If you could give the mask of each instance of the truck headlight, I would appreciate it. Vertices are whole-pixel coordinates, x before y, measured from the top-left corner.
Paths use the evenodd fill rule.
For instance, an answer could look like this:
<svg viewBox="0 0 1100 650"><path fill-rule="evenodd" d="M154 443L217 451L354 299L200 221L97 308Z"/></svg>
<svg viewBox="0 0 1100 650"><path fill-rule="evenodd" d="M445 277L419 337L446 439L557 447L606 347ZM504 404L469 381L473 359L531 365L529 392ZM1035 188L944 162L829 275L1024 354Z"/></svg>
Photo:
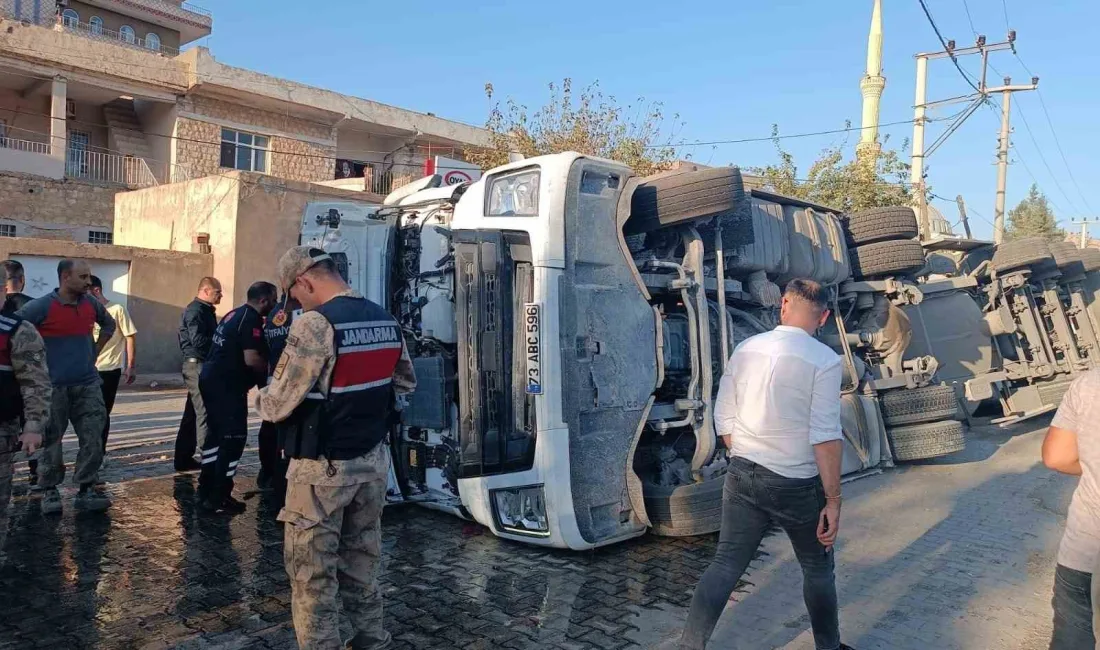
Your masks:
<svg viewBox="0 0 1100 650"><path fill-rule="evenodd" d="M488 188L486 212L487 216L538 216L540 172L536 169L529 169L494 178Z"/></svg>
<svg viewBox="0 0 1100 650"><path fill-rule="evenodd" d="M491 491L491 499L498 526L505 531L518 534L543 536L549 534L543 485L514 488L506 488Z"/></svg>

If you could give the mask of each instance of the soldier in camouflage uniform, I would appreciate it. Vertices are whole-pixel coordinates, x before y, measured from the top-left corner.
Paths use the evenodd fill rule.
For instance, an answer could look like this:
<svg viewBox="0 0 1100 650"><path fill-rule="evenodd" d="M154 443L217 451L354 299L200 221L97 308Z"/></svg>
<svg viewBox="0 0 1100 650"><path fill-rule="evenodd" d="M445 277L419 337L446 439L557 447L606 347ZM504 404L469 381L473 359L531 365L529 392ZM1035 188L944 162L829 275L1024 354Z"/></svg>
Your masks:
<svg viewBox="0 0 1100 650"><path fill-rule="evenodd" d="M52 387L46 363L44 342L34 326L12 315L2 314L0 318L0 558L2 554L8 524L7 509L11 494L14 455L20 448L30 456L41 446L49 417ZM0 304L4 303L7 289L0 282Z"/></svg>
<svg viewBox="0 0 1100 650"><path fill-rule="evenodd" d="M290 458L286 502L277 519L285 523L284 559L292 588L292 614L298 642L303 649L334 650L349 647L356 650L385 648L390 644L390 636L383 627L382 602L377 580L381 557L381 512L384 504L390 456L384 441L393 420L395 395L411 392L417 383L399 325L384 309L360 296L341 278L331 258L321 250L302 246L289 250L279 262L279 279L283 287L305 310L294 320L270 384L258 394L257 409L264 421L285 422L285 452ZM354 635L345 647L340 637L338 596Z"/></svg>

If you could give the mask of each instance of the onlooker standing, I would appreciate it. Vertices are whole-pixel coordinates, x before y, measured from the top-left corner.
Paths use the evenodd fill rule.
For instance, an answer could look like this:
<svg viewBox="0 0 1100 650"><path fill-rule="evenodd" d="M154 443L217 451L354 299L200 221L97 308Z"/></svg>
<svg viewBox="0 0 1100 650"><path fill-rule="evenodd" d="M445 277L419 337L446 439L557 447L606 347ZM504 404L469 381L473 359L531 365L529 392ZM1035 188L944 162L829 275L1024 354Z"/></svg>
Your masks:
<svg viewBox="0 0 1100 650"><path fill-rule="evenodd" d="M0 314L0 558L4 545L7 528L7 507L10 500L14 455L21 448L27 454L33 454L42 444L50 413L51 382L47 368L44 342L35 327L10 314ZM0 304L4 304L8 284L0 282Z"/></svg>
<svg viewBox="0 0 1100 650"><path fill-rule="evenodd" d="M204 361L210 349L217 322L215 307L222 299L222 288L220 282L212 277L203 277L199 284L196 297L184 310L178 336L180 348L183 358L182 373L188 393L184 411L176 438L174 464L176 471L191 471L201 469L201 464L194 457L197 448L202 446L208 433L208 416L199 387L199 379Z"/></svg>
<svg viewBox="0 0 1100 650"><path fill-rule="evenodd" d="M0 265L3 271L5 290L7 298L0 302L0 313L13 314L24 306L32 298L23 293L25 286L25 271L23 266L20 262L13 260L4 260Z"/></svg>
<svg viewBox="0 0 1100 650"><path fill-rule="evenodd" d="M781 325L773 331L751 337L736 347L722 374L714 415L716 432L723 437L731 457L724 488L722 524L716 556L697 587L681 642L683 648L704 648L731 594L770 526L779 525L788 534L803 572L803 593L818 650L848 649L840 640L833 548L840 526L842 438L840 393L842 378L841 357L812 336L828 317L826 292L819 283L798 278L788 283L781 305Z"/></svg>
<svg viewBox="0 0 1100 650"><path fill-rule="evenodd" d="M266 348L263 333L263 320L277 301L277 288L269 282L257 282L248 287L246 303L226 315L218 325L199 382L204 403L208 410L209 431L202 449L202 467L199 478L198 492L200 509L207 512L223 511L233 513L244 512L245 505L232 497L233 481L248 435L248 393L253 387L264 383L267 371Z"/></svg>
<svg viewBox="0 0 1100 650"><path fill-rule="evenodd" d="M104 454L106 454L106 445L110 428L110 418L120 381L128 385L135 381L136 345L136 329L124 305L110 301L105 297L101 280L93 274L91 294L106 310L116 323L116 330L97 358L96 366L102 381L102 391L107 415L103 433ZM97 342L101 332L98 326L94 329ZM125 370L123 352L125 350Z"/></svg>
<svg viewBox="0 0 1100 650"><path fill-rule="evenodd" d="M71 420L78 438L79 446L74 478L80 489L75 502L78 509L103 510L110 506L110 500L97 484L103 453L102 433L107 416L95 361L117 328L114 321L101 304L87 295L91 287L91 268L86 261L65 259L58 263L59 288L48 295L28 302L16 315L35 325L44 340L52 386L51 415L40 466L40 482L43 494L40 508L44 514L61 513L62 505L57 487L64 478L65 469L62 452L62 438ZM93 328L97 323L102 330L98 345L93 339Z"/></svg>
<svg viewBox="0 0 1100 650"><path fill-rule="evenodd" d="M1062 473L1081 477L1072 497L1065 530L1058 553L1053 595L1054 627L1050 650L1062 650L1092 648L1095 643L1091 592L1094 572L1100 558L1100 427L1100 369L1093 369L1073 382L1064 396L1043 442L1042 459L1047 467Z"/></svg>
<svg viewBox="0 0 1100 650"><path fill-rule="evenodd" d="M292 611L295 633L301 648L342 648L340 613L346 615L353 635L346 648L388 648L390 634L384 629L382 594L377 581L381 558L381 520L389 468L389 451L384 443L395 409L395 395L413 391L417 383L400 326L386 310L355 292L341 277L332 258L322 250L303 246L290 249L278 262L280 286L306 310L295 319L271 384L260 391L256 406L263 420L288 423L285 445L290 461L286 502L277 519L285 523L284 559L292 590Z"/></svg>

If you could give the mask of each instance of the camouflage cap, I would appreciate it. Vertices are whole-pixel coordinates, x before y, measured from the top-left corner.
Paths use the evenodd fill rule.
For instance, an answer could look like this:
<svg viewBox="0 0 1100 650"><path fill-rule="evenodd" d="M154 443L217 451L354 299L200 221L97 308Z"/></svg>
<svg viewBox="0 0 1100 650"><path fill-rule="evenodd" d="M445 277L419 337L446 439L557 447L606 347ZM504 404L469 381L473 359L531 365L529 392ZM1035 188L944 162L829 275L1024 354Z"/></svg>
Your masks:
<svg viewBox="0 0 1100 650"><path fill-rule="evenodd" d="M305 246L297 246L288 250L280 259L278 265L278 279L282 290L286 293L298 278L319 262L333 259L324 251L315 247Z"/></svg>

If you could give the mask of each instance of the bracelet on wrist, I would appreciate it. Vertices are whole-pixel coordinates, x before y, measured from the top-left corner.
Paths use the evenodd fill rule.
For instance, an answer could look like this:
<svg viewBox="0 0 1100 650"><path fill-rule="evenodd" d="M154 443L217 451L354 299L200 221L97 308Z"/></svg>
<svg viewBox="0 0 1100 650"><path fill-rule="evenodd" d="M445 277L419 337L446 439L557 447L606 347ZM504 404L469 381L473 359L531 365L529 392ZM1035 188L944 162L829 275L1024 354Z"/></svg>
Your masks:
<svg viewBox="0 0 1100 650"><path fill-rule="evenodd" d="M841 500L843 496L839 495L833 496L826 495L825 498L827 500Z"/></svg>

